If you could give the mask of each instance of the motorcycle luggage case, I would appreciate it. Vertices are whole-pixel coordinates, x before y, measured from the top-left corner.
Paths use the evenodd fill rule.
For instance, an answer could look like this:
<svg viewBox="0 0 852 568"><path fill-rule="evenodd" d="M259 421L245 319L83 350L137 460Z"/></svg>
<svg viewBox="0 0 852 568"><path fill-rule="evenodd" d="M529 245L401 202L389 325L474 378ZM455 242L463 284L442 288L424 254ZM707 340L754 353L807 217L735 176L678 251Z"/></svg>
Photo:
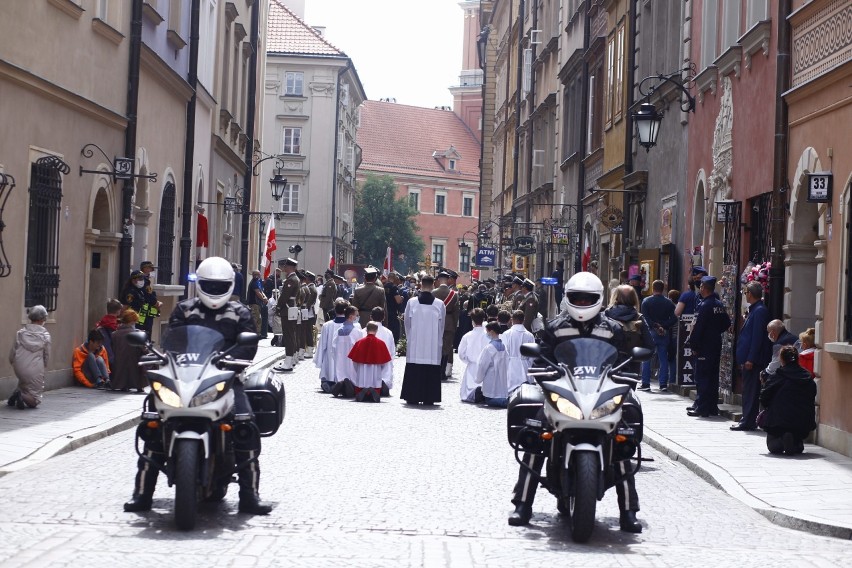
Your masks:
<svg viewBox="0 0 852 568"><path fill-rule="evenodd" d="M513 392L508 403L507 414L508 439L510 444L516 441L519 432L524 428L531 426L527 423L527 419L540 420L538 415L544 404L544 395L541 389L537 385L525 383Z"/></svg>
<svg viewBox="0 0 852 568"><path fill-rule="evenodd" d="M271 436L276 433L284 418L286 402L284 383L280 375L271 368L266 368L253 373L247 377L244 388L255 416L255 420L262 437Z"/></svg>

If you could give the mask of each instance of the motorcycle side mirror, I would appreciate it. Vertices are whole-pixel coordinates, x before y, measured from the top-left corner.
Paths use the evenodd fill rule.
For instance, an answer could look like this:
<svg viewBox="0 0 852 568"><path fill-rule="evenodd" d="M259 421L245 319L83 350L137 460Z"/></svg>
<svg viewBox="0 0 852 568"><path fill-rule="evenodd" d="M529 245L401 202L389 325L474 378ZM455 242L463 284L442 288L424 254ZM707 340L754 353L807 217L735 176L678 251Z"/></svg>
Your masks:
<svg viewBox="0 0 852 568"><path fill-rule="evenodd" d="M237 345L242 346L253 346L258 344L259 340L259 335L255 333L249 332L241 332L237 338Z"/></svg>
<svg viewBox="0 0 852 568"><path fill-rule="evenodd" d="M148 341L146 333L143 331L132 331L127 336L127 341L130 345L142 347L146 346Z"/></svg>
<svg viewBox="0 0 852 568"><path fill-rule="evenodd" d="M633 347L631 354L633 359L641 362L647 361L651 359L653 355L653 351L649 349L641 347Z"/></svg>
<svg viewBox="0 0 852 568"><path fill-rule="evenodd" d="M541 347L536 343L525 343L520 346L520 354L525 357L534 358L541 356Z"/></svg>

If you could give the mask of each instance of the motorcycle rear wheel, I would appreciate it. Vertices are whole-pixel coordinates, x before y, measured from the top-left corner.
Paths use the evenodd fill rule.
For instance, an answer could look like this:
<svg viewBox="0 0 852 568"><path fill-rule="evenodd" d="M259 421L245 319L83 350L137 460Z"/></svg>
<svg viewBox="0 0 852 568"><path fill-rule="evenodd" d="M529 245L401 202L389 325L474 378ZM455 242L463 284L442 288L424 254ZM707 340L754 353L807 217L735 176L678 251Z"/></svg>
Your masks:
<svg viewBox="0 0 852 568"><path fill-rule="evenodd" d="M594 529L600 467L597 455L589 452L577 452L572 458L572 468L565 473L572 475L571 494L568 498L571 526L571 535L573 542L584 543L589 540Z"/></svg>
<svg viewBox="0 0 852 568"><path fill-rule="evenodd" d="M191 530L195 527L196 521L198 501L198 476L199 454L199 441L181 439L176 442L174 457L176 461L175 470L175 495L174 508L175 522L178 529L183 530Z"/></svg>

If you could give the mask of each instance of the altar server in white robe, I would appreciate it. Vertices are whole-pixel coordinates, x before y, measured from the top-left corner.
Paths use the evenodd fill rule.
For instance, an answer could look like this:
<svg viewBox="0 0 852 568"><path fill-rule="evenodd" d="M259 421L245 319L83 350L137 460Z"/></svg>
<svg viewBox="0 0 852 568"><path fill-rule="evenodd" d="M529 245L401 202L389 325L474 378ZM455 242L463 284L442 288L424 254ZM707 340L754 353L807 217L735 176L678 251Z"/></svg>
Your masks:
<svg viewBox="0 0 852 568"><path fill-rule="evenodd" d="M473 326L472 330L468 332L461 338L458 349L459 359L467 365L460 385L460 397L463 402L476 402L475 395L478 385L476 381L479 357L489 343L490 340L483 325L486 315L482 308L475 308L470 315Z"/></svg>
<svg viewBox="0 0 852 568"><path fill-rule="evenodd" d="M433 295L434 277L427 275L421 279L421 292L407 302L404 315L404 322L407 340L406 365L400 397L409 405L419 404L430 405L441 401L441 383L442 375L441 364L443 338L446 309L443 302Z"/></svg>
<svg viewBox="0 0 852 568"><path fill-rule="evenodd" d="M396 357L396 345L394 339L393 332L382 323L385 316L385 310L380 307L374 307L371 312L371 320L376 323L378 327L376 336L386 344L392 360L384 369L382 379L383 384L380 395L385 397L389 396L389 392L393 387L393 375L394 365L393 361Z"/></svg>
<svg viewBox="0 0 852 568"><path fill-rule="evenodd" d="M478 361L477 380L481 390L481 401L489 406L506 407L508 400L508 382L507 378L508 356L506 349L500 338L499 331L499 324L495 322L489 322L486 326L487 335L489 339L489 343L483 351Z"/></svg>
<svg viewBox="0 0 852 568"><path fill-rule="evenodd" d="M357 341L365 336L358 321L358 308L348 305L345 311L346 320L338 331L335 346L335 383L332 388L332 394L336 397L353 398L355 394L353 380L355 376L354 362L348 357L351 349Z"/></svg>
<svg viewBox="0 0 852 568"><path fill-rule="evenodd" d="M507 372L508 382L508 393L512 392L525 382L535 382L527 377L527 371L533 362L520 354L520 348L523 343L535 343L535 337L523 326L525 313L520 310L515 310L512 314L512 326L500 336L508 356L508 368Z"/></svg>
<svg viewBox="0 0 852 568"><path fill-rule="evenodd" d="M336 380L336 354L335 349L338 332L346 321L345 311L349 304L344 299L338 299L334 304L335 318L324 323L321 329L316 353L313 358L314 365L320 369L319 376L323 392L330 393Z"/></svg>

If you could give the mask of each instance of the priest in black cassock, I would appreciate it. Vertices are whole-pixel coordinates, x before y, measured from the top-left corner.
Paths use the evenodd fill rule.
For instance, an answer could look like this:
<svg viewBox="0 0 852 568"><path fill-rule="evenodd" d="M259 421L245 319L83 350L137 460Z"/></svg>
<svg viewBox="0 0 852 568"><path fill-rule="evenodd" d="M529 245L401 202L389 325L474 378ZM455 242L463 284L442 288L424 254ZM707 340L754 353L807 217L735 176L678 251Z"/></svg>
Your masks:
<svg viewBox="0 0 852 568"><path fill-rule="evenodd" d="M441 362L444 325L446 314L444 303L433 295L434 278L427 275L421 279L421 292L407 302L404 315L404 323L407 340L406 351L406 363L402 388L400 396L408 404L422 403L428 405L441 401L441 383L442 375Z"/></svg>

